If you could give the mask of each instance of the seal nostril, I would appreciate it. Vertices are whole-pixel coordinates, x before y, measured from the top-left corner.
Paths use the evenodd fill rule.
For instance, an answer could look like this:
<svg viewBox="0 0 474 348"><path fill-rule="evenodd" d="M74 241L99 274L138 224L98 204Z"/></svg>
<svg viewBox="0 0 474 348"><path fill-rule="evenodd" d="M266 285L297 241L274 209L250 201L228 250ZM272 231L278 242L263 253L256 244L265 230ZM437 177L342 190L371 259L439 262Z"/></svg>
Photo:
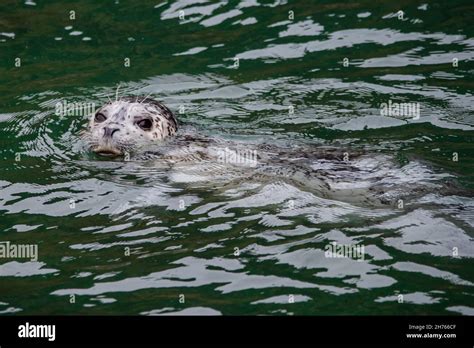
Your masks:
<svg viewBox="0 0 474 348"><path fill-rule="evenodd" d="M104 137L112 137L115 132L119 131L119 128L113 128L106 127L102 128L104 129Z"/></svg>

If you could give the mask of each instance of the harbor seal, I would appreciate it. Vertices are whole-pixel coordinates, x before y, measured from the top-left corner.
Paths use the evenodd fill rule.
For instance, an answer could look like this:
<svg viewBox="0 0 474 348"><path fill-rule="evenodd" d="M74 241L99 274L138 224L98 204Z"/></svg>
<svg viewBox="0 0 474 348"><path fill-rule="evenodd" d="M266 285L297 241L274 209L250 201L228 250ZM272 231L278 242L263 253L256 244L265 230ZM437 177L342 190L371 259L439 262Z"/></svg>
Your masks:
<svg viewBox="0 0 474 348"><path fill-rule="evenodd" d="M176 118L172 112L163 104L153 99L146 97L123 97L118 100L109 102L103 106L92 115L89 121L87 129L83 134L83 138L87 143L92 151L100 155L107 156L120 156L130 152L150 142L163 140L175 134L178 129L178 123Z"/></svg>
<svg viewBox="0 0 474 348"><path fill-rule="evenodd" d="M125 156L133 153L136 160L143 161L153 161L157 168L162 165L168 168L170 180L177 183L207 183L213 187L219 181L226 182L225 187L238 187L245 182L271 183L284 182L314 193L323 198L372 207L385 207L392 204L401 198L409 199L426 194L434 189L441 190L444 186L430 169L422 167L415 162L411 165L401 169L391 156L380 154L367 153L362 150L351 149L350 153L342 147L305 144L286 146L282 144L254 143L241 143L213 136L208 138L195 131L187 134L187 125L177 135L178 125L176 117L164 104L147 97L125 97L107 103L91 116L86 131L81 135L94 153L104 156ZM420 183L420 176L409 170L414 166L416 172L423 170L426 175L426 182ZM406 190L406 180L411 177L416 178L417 184Z"/></svg>

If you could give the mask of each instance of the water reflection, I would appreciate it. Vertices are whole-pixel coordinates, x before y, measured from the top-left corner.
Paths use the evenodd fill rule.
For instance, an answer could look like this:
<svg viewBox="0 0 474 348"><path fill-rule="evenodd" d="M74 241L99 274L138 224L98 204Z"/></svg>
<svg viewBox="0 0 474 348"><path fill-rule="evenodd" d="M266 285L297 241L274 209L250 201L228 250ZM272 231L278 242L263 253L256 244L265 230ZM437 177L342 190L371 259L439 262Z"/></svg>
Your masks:
<svg viewBox="0 0 474 348"><path fill-rule="evenodd" d="M234 5L229 2L187 1L163 2L144 8L136 4L114 4L115 8L144 17L140 22L111 25L121 16L112 9L96 29L82 23L27 30L28 22L0 29L0 46L10 53L42 36L45 48L38 47L38 63L28 62L21 71L0 67L3 90L0 129L2 165L0 169L0 213L3 223L2 240L39 244L39 261L5 260L0 262L0 277L9 284L0 291L0 313L50 314L55 313L170 315L273 314L392 314L400 310L399 295L403 295L409 313L472 314L472 276L474 208L472 200L469 149L473 97L469 90L474 46L469 30L451 30L445 22L432 24L433 7L425 3L407 9L406 21L399 21L393 9L375 7L370 3L321 5L316 15L304 4L247 0ZM184 133L214 139L217 148L233 145L258 151L263 169L235 167L198 159L192 163L171 166L158 158L135 158L130 161L100 159L87 152L78 136L88 116L55 116L55 105L65 100L101 104L114 97L119 81L119 95L155 95L177 113ZM388 101L422 103L419 120L380 115L380 104ZM332 244L364 247L363 258L326 256L326 248ZM122 60L124 43L134 52L132 69L122 73L112 61L118 56ZM322 148L336 148L339 154L360 152L366 154L351 158L349 167L333 157L321 156ZM302 168L325 176L332 190L325 190L320 177L306 177ZM198 151L181 147L173 155L193 157ZM64 307L69 295L78 295L77 307ZM159 145L157 151L171 150L176 144ZM73 52L80 60L65 59L64 52ZM288 11L294 9L297 18L288 20ZM186 305L179 302L179 294L186 294ZM9 26L13 12L5 13ZM239 59L239 69L233 67L235 57ZM53 11L57 4L43 4ZM461 160L451 160L455 151ZM454 68L453 57L461 63ZM42 12L34 20L43 21Z"/></svg>

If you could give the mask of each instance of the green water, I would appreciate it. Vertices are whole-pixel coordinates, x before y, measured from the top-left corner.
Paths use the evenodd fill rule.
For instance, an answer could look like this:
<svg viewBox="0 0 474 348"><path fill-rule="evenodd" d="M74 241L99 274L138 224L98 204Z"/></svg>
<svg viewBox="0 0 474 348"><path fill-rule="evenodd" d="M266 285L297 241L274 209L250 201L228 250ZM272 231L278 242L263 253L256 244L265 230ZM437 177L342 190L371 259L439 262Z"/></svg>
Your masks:
<svg viewBox="0 0 474 348"><path fill-rule="evenodd" d="M314 315L343 314L474 314L474 211L473 108L474 6L471 1L262 1L32 1L22 2L6 0L0 6L0 242L37 245L39 259L0 258L0 314L241 314ZM457 190L434 189L405 202L404 208L358 208L338 202L327 202L310 190L277 181L225 190L173 182L159 169L138 163L98 158L81 148L78 135L88 116L57 116L54 107L59 101L104 104L120 84L120 95L153 94L201 134L244 143L254 142L329 145L349 151L355 148L392 157L399 164L397 183L404 183L407 192L437 176L450 178ZM325 246L332 242L365 246L365 260L324 258ZM420 103L420 119L380 115L380 105L389 101Z"/></svg>

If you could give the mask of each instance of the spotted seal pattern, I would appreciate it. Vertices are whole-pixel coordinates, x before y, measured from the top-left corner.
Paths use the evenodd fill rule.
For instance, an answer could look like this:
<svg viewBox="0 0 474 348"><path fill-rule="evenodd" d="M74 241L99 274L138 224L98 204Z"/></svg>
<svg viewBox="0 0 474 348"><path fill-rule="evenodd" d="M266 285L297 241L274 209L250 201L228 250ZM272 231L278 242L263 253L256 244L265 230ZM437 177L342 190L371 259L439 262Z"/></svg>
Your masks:
<svg viewBox="0 0 474 348"><path fill-rule="evenodd" d="M178 123L176 118L172 112L164 105L157 101L147 97L124 97L116 101L111 101L103 106L90 118L87 130L83 133L83 138L88 144L92 151L100 155L113 156L123 155L147 143L163 140L175 134L178 129Z"/></svg>
<svg viewBox="0 0 474 348"><path fill-rule="evenodd" d="M307 145L258 144L239 143L216 137L209 138L197 133L186 134L187 126L176 136L178 125L176 118L170 110L158 101L141 97L126 97L106 104L91 117L88 128L84 136L93 151L102 155L115 156L133 152L135 160L156 160L155 165L163 165L170 170L169 177L172 182L187 183L200 182L203 186L206 182L214 187L221 187L223 191L251 182L262 184L286 183L312 193L321 198L372 208L394 206L401 199L411 201L436 189L439 192L456 192L443 183L436 182L437 178L429 169L420 166L401 170L390 155L367 153L362 149L358 150L352 149L348 157L347 148ZM243 165L220 155L228 150L245 154L249 147L254 149L257 157L250 165ZM407 175L412 180L417 177L418 184L406 190ZM390 185L385 184L386 179L390 177ZM215 184L220 180L228 184ZM148 146L158 142L160 146ZM168 138L173 138L165 142L159 142Z"/></svg>

